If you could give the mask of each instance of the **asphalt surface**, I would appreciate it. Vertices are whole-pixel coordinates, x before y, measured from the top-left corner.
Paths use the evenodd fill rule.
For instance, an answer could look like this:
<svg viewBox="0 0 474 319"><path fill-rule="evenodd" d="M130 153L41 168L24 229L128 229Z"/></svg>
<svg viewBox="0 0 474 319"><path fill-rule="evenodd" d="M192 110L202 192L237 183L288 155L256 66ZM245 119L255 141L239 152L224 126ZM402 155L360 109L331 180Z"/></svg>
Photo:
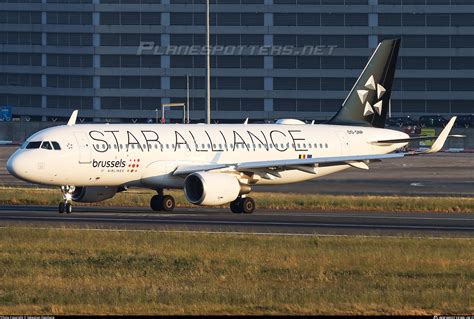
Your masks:
<svg viewBox="0 0 474 319"><path fill-rule="evenodd" d="M370 171L365 171L353 168L345 171L309 181L301 183L273 186L264 186L254 187L253 191L285 192L319 194L363 194L386 195L411 195L434 196L474 196L474 153L439 153L430 155L409 157L400 159L386 160L382 162L370 164ZM0 186L35 186L19 180L10 175L6 169L6 163L9 157L17 148L12 146L2 146L0 150Z"/></svg>
<svg viewBox="0 0 474 319"><path fill-rule="evenodd" d="M366 235L425 235L447 237L472 237L474 233L474 214L415 213L353 212L316 212L294 211L257 211L252 215L233 214L226 210L220 209L178 209L172 213L152 213L147 209L107 208L97 207L74 207L74 212L69 215L58 215L56 207L34 206L0 206L0 226L18 225L36 227L66 227L79 228L122 229L133 230L144 229L180 231L195 231L241 233L276 234L292 234L296 235L309 234Z"/></svg>

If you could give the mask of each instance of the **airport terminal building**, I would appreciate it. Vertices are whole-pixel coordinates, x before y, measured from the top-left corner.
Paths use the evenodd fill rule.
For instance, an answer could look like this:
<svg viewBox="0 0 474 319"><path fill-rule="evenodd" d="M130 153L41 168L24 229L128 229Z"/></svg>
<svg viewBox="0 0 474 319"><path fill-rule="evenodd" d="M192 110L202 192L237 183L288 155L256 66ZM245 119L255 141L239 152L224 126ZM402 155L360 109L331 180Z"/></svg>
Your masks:
<svg viewBox="0 0 474 319"><path fill-rule="evenodd" d="M211 58L212 118L221 121L250 118L259 120L290 117L305 119L327 119L337 111L378 43L385 38L402 38L402 43L393 90L391 108L392 116L409 115L474 113L474 0L211 0L211 44L215 49ZM0 0L0 106L12 106L14 116L46 121L69 116L72 109L78 108L82 117L87 119L121 121L154 119L163 103L186 102L188 89L192 120L205 119L205 56L200 48L205 45L205 0ZM175 111L171 115L178 118L182 111Z"/></svg>

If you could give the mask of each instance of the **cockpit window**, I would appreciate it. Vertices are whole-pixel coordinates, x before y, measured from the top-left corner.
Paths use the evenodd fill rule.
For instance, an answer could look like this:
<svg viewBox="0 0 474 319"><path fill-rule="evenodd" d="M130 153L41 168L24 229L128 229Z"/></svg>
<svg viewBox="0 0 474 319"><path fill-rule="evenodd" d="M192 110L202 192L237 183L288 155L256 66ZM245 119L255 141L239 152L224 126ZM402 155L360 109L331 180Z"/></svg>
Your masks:
<svg viewBox="0 0 474 319"><path fill-rule="evenodd" d="M41 147L43 149L51 150L53 149L49 141L43 141Z"/></svg>
<svg viewBox="0 0 474 319"><path fill-rule="evenodd" d="M40 148L41 142L29 142L27 146L26 145L26 149L36 149Z"/></svg>
<svg viewBox="0 0 474 319"><path fill-rule="evenodd" d="M47 141L40 142L38 141L34 141L28 143L25 148L28 149L40 149L38 148L49 150L61 150L61 148L58 142L52 141L53 142Z"/></svg>
<svg viewBox="0 0 474 319"><path fill-rule="evenodd" d="M53 141L51 142L54 149L55 150L61 150L61 148L58 142Z"/></svg>

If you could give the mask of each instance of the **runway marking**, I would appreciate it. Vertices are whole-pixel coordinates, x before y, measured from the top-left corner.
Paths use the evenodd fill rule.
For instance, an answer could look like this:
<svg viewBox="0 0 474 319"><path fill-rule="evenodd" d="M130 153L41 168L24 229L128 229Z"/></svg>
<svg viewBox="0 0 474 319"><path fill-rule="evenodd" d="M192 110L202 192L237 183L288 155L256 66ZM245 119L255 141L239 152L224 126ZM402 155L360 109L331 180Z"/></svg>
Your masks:
<svg viewBox="0 0 474 319"><path fill-rule="evenodd" d="M474 218L460 218L452 217L454 218L436 217L407 217L385 216L376 216L354 215L348 214L344 215L314 214L310 213L306 214L293 214L289 213L283 214L275 213L273 216L303 217L318 217L335 218L333 219L342 218L385 219L402 220L422 220L445 221L474 221ZM107 213L103 212L99 213L89 212L76 212L75 214L85 215L100 216L129 217L156 217L160 218L175 217L202 217L212 215L215 213L188 214L190 213L184 214L179 213L175 214L161 214L157 215L151 214L118 213ZM254 214L251 216L272 216L271 214ZM0 217L3 217L5 213L10 214L12 212L4 212L0 211ZM38 216L34 218L47 217L51 217L49 216ZM59 216L50 218L67 218ZM97 217L86 217L89 218L99 218Z"/></svg>
<svg viewBox="0 0 474 319"><path fill-rule="evenodd" d="M197 234L220 235L236 235L271 236L294 237L348 237L371 238L399 238L420 239L443 240L449 239L452 240L473 240L473 238L467 237L444 237L422 236L411 236L403 235L399 236L389 235L370 235L350 234L352 235L344 234L329 234L307 233L283 233L261 232L246 232L228 231L230 232L222 231L199 231L177 230L138 229L114 229L92 228L68 228L60 227L62 228L52 227L15 227L16 228L24 229L47 230L63 230L86 231L109 232L143 232L166 233L184 233ZM11 226L0 226L0 229L4 229L11 228Z"/></svg>
<svg viewBox="0 0 474 319"><path fill-rule="evenodd" d="M307 214L303 214L297 213L296 214L288 213L278 214L278 216L285 216L308 217L314 216L319 217L342 218L352 217L356 218L379 219L401 219L406 220L404 219L411 220L443 220L464 221L474 221L474 216L471 218L459 218L455 217L451 218L439 217L427 217L393 216L384 216L362 215L354 215L351 213L341 213L335 212L336 215L331 215L331 213L320 213L322 214L308 212ZM260 216L267 216L270 214L253 214ZM407 214L402 212L399 214ZM378 214L375 211L374 214Z"/></svg>
<svg viewBox="0 0 474 319"><path fill-rule="evenodd" d="M397 225L388 225L366 224L354 224L346 223L342 224L326 223L302 222L292 222L288 223L282 222L248 221L209 221L166 219L129 219L107 218L100 218L62 217L57 217L41 216L37 217L21 216L3 216L3 218L7 218L13 220L36 220L40 219L49 220L64 221L115 222L142 223L151 222L169 224L196 224L203 225L207 224L216 225L240 225L263 226L284 226L293 227L297 226L302 227L333 227L356 228L375 228L398 229L418 229L441 230L458 230L474 231L474 227L462 227L456 226L452 227L438 226L431 226Z"/></svg>
<svg viewBox="0 0 474 319"><path fill-rule="evenodd" d="M434 217L402 216L402 214L409 214L412 212L399 212L400 216L373 216L380 212L375 212L370 215L360 215L356 213L349 213L336 211L324 213L303 212L293 213L284 211L272 213L273 212L259 211L251 216L279 216L302 217L312 217L344 218L351 217L358 218L381 219L392 219L415 220L439 220L462 221L474 221L474 214L472 218L446 217ZM138 213L122 212L110 212L103 211L99 212L91 211L83 211L79 210L74 214L88 215L93 214L105 216L118 216L141 217L167 217L190 216L209 216L206 214L219 214L224 212L222 210L214 209L206 209L208 210L203 212L203 209L186 209L183 213L179 212L166 214L156 213L155 214L143 212ZM21 209L11 209L14 207L0 207L0 214L22 211ZM47 207L40 207L41 211L39 212L47 212L52 213L52 210L48 210ZM450 214L448 213L438 213L441 214ZM229 213L228 216L234 216ZM119 208L117 209L121 210L124 208ZM396 212L388 212L391 213L398 213Z"/></svg>

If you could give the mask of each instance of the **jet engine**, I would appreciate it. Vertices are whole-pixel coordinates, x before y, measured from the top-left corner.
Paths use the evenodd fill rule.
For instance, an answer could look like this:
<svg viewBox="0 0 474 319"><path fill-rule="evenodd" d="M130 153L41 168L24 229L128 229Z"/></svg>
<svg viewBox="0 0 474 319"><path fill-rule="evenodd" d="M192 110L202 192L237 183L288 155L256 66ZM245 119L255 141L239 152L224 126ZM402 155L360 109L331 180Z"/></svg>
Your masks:
<svg viewBox="0 0 474 319"><path fill-rule="evenodd" d="M99 202L113 197L118 191L117 187L97 186L90 186L86 187L76 187L72 195L72 200L79 202Z"/></svg>
<svg viewBox="0 0 474 319"><path fill-rule="evenodd" d="M219 173L197 172L187 176L184 182L184 190L187 200L192 203L198 205L220 205L234 201L239 195L250 192L250 187L246 185L240 185L237 177L229 174Z"/></svg>

